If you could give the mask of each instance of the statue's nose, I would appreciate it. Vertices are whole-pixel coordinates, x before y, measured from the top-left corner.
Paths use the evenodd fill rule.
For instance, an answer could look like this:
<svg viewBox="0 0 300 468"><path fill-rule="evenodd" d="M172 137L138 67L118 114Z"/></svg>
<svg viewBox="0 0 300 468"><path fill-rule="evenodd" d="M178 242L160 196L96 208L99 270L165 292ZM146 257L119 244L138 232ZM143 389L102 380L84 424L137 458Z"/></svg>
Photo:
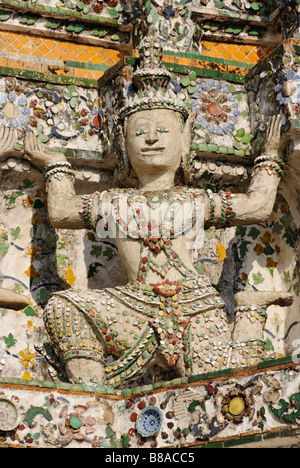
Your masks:
<svg viewBox="0 0 300 468"><path fill-rule="evenodd" d="M151 145L155 143L159 140L158 132L157 132L156 128L151 128L153 129L149 130L147 134L145 139L146 143L151 144Z"/></svg>

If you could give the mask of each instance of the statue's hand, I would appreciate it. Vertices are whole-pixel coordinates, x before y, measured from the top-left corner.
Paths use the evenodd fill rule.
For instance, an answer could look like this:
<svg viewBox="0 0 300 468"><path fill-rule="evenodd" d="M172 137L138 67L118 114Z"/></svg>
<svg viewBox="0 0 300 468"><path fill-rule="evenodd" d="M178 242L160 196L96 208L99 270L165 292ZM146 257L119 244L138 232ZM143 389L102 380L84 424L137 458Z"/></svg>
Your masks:
<svg viewBox="0 0 300 468"><path fill-rule="evenodd" d="M278 156L278 151L280 143L281 133L281 119L280 115L276 115L278 116L273 116L269 119L266 139L265 141L264 148L262 154L266 154L272 156Z"/></svg>
<svg viewBox="0 0 300 468"><path fill-rule="evenodd" d="M1 125L0 130L0 162L1 162L8 158L14 150L16 141L16 133L15 129L6 127Z"/></svg>
<svg viewBox="0 0 300 468"><path fill-rule="evenodd" d="M33 132L27 132L25 136L25 153L24 157L32 164L39 169L44 170L46 166L53 162L62 161L66 159L64 155L60 153L50 152L46 152L40 140L36 136Z"/></svg>

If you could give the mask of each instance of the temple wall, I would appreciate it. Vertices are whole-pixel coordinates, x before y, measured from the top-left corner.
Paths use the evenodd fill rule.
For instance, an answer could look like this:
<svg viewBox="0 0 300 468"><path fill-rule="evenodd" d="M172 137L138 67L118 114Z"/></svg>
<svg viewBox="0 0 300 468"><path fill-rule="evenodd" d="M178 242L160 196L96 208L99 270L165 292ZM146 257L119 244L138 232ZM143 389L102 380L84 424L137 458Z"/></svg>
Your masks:
<svg viewBox="0 0 300 468"><path fill-rule="evenodd" d="M253 2L245 6L243 1L118 1L52 1L28 2L5 0L0 3L0 125L17 129L17 142L11 156L1 163L0 232L0 286L30 297L30 305L21 311L0 309L0 397L16 403L19 419L14 429L0 432L0 446L45 447L95 447L112 448L221 446L289 446L299 443L299 381L298 374L300 285L298 244L299 220L298 165L300 36L297 27L297 2L290 2L289 15L280 2ZM95 381L90 387L64 382L44 357L43 344L47 339L43 321L43 310L52 292L70 288L97 289L124 284L128 279L114 243L106 239L100 240L93 231L54 230L49 220L43 174L24 159L24 135L28 127L34 131L46 149L63 153L74 166L77 195L113 188L115 163L113 121L117 109L130 91L132 73L137 62L136 47L145 27L152 23L165 46L163 63L172 74L173 94L184 100L187 108L197 114L191 149L190 177L192 186L237 191L246 191L254 160L261 150L269 117L280 112L283 123L282 150L287 164L272 215L264 224L226 229L207 229L202 250L193 252L198 274L206 274L226 302L226 311L233 327L234 294L242 290L292 292L295 301L291 307L271 306L263 335L267 344L267 362L242 371L235 367L216 373L148 386L108 391ZM152 405L162 410L162 424L158 437L142 438L136 429L136 420L143 409ZM126 186L137 186L136 175L131 172ZM236 397L236 415L229 412L230 402ZM183 183L183 172L178 171L177 183Z"/></svg>

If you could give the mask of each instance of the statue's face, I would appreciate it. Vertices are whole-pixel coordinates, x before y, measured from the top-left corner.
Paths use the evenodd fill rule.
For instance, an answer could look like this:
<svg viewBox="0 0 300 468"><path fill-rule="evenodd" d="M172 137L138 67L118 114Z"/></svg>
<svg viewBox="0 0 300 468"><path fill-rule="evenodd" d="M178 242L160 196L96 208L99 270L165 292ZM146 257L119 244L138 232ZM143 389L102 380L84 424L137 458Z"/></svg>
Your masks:
<svg viewBox="0 0 300 468"><path fill-rule="evenodd" d="M182 136L183 129L179 117L175 111L164 109L154 109L137 112L128 118L126 130L126 143L127 153L131 164L137 175L142 174L151 174L168 172L173 171L175 174L181 162L182 148L183 147Z"/></svg>

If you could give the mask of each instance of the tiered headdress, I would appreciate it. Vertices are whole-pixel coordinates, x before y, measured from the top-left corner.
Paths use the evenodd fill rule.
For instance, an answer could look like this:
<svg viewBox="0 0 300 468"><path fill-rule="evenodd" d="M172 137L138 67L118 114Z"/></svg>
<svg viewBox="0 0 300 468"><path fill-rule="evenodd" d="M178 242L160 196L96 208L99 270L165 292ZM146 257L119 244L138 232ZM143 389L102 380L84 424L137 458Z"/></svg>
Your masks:
<svg viewBox="0 0 300 468"><path fill-rule="evenodd" d="M133 74L133 91L129 92L126 104L120 111L119 117L122 119L138 111L153 109L169 109L181 113L186 120L188 116L188 111L184 103L177 98L170 85L171 75L162 65L163 49L160 41L156 38L153 30L142 40L139 46L140 60L140 66Z"/></svg>

